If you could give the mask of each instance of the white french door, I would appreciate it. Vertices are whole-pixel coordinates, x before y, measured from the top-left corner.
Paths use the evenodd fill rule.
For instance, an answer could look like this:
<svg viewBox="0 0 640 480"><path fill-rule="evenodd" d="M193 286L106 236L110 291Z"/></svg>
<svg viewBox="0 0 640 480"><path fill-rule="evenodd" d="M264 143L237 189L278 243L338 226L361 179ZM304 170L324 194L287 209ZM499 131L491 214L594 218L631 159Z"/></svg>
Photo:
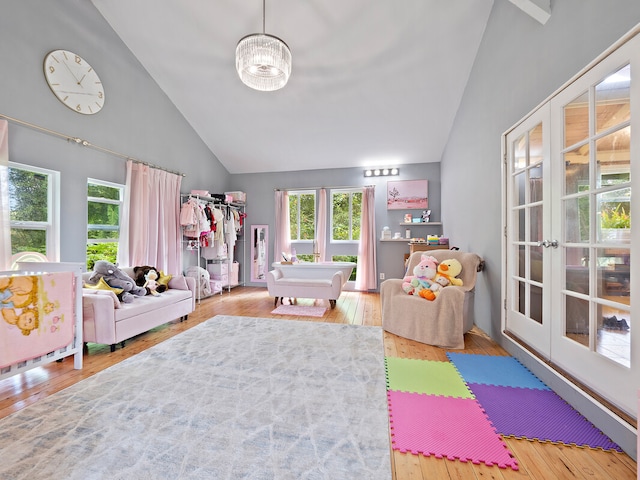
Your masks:
<svg viewBox="0 0 640 480"><path fill-rule="evenodd" d="M544 285L550 278L548 251L543 245L544 239L551 238L550 202L544 200L550 198L550 174L549 105L545 105L520 124L507 135L506 143L507 161L507 213L508 265L507 329L548 359L550 354L550 303Z"/></svg>
<svg viewBox="0 0 640 480"><path fill-rule="evenodd" d="M640 129L633 124L640 124L640 36L636 36L614 51L561 91L505 136L506 248L505 329L550 361L630 416L637 418L637 392L640 387L640 352L637 341L640 322L632 322L632 291L638 292L639 254L635 251L640 239L638 228L631 228L632 187L640 185Z"/></svg>

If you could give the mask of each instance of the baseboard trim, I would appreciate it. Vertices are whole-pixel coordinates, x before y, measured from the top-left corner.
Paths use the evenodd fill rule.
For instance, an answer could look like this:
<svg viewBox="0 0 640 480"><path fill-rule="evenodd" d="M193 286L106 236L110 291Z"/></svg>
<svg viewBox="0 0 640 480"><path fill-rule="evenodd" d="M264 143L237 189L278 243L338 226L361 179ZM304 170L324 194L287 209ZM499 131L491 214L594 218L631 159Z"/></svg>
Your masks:
<svg viewBox="0 0 640 480"><path fill-rule="evenodd" d="M621 447L630 457L637 461L637 430L634 419L611 404L557 366L543 358L518 338L508 332L503 332L501 343L504 349L516 358L566 401Z"/></svg>

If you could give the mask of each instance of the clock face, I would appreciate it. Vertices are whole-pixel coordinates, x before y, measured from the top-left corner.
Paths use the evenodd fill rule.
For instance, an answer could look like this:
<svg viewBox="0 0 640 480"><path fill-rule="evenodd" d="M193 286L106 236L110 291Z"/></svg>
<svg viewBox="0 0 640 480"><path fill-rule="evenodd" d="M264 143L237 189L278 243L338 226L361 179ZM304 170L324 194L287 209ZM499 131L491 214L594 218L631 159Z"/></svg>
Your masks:
<svg viewBox="0 0 640 480"><path fill-rule="evenodd" d="M56 50L47 54L44 61L44 72L47 83L58 99L69 108L79 113L88 115L97 113L103 108L105 98L103 87L99 77L93 69L83 58L76 54L65 50Z"/></svg>

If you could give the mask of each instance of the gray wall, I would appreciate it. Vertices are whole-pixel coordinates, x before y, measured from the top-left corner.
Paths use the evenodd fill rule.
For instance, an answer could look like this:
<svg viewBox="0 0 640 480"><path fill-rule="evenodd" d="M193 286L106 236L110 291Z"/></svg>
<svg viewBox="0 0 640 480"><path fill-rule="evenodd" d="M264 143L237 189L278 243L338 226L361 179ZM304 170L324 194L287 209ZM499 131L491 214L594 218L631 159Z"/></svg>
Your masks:
<svg viewBox="0 0 640 480"><path fill-rule="evenodd" d="M399 225L405 213L411 213L416 216L422 212L415 210L402 210L386 211L386 186L388 180L428 179L429 207L432 211L431 221L440 221L440 163L426 163L422 164L404 165L400 167L400 175L396 177L364 177L363 172L364 168L327 169L321 170L250 174L239 174L231 175L231 190L247 191L247 214L246 225L259 224L269 224L269 262L273 262L273 244L275 223L274 200L274 188L289 189L323 187L359 187L373 184L376 188L376 224L378 271L385 273L386 278L401 278L404 274L403 257L409 250L407 242L379 242L383 226L389 226L392 232L400 231L403 236L405 228ZM412 227L412 236L423 236L429 233L439 234L441 230L431 227ZM250 246L247 242L245 278L249 277ZM299 249L297 253L312 253L308 251ZM256 283L252 285L265 285Z"/></svg>
<svg viewBox="0 0 640 480"><path fill-rule="evenodd" d="M99 146L169 169L185 173L182 191L203 187L201 178L207 178L205 188L221 192L229 182L229 173L208 149L175 107L120 40L88 0L20 0L0 0L0 113L68 135L81 138ZM9 131L9 157L11 161L61 171L61 261L85 262L86 234L86 183L88 177L120 183L125 181L125 160L48 135L10 122ZM81 115L69 109L56 99L44 80L43 61L46 54L53 49L68 49L83 56L99 74L105 87L105 106L97 115Z"/></svg>
<svg viewBox="0 0 640 480"><path fill-rule="evenodd" d="M477 325L495 339L501 342L501 190L501 134L543 101L640 21L640 3L636 0L564 0L551 2L551 18L544 27L506 0L496 0L442 160L442 215L449 235L457 240L461 247L479 253L486 260L486 270L480 275L475 298L475 320ZM607 420L596 411L589 418L631 453L635 451L634 438L622 438L606 424ZM502 342L523 360L527 358L525 352ZM572 398L579 402L578 396L566 391L560 393L573 404ZM589 417L589 406L581 405L581 412ZM529 362L530 369L535 362Z"/></svg>

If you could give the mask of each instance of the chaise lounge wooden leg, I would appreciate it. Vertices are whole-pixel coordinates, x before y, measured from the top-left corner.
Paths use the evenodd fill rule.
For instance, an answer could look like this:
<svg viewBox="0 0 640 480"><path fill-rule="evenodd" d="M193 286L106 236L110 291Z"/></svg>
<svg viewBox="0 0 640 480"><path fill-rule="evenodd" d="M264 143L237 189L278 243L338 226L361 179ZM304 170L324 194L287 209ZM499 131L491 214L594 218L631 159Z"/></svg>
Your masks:
<svg viewBox="0 0 640 480"><path fill-rule="evenodd" d="M329 300L331 309L334 309L336 305L337 301L335 299L331 299Z"/></svg>
<svg viewBox="0 0 640 480"><path fill-rule="evenodd" d="M111 352L115 352L116 346L115 344L111 344L110 346L110 350Z"/></svg>

